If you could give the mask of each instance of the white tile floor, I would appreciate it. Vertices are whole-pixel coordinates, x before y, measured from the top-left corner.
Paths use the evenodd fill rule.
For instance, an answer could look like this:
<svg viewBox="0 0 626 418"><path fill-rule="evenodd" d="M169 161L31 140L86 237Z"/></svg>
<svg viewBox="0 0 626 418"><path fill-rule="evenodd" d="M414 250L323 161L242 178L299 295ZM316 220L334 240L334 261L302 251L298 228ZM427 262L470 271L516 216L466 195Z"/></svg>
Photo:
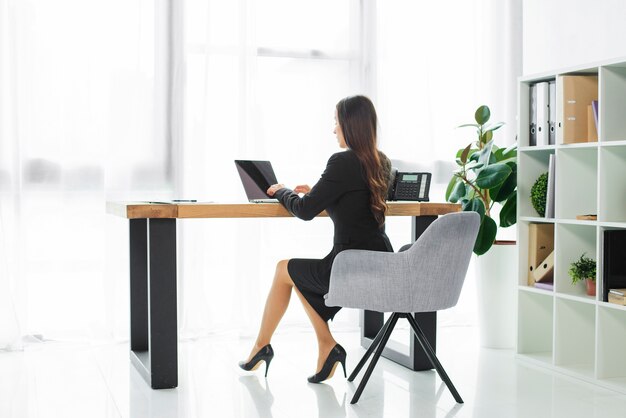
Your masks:
<svg viewBox="0 0 626 418"><path fill-rule="evenodd" d="M47 343L29 346L22 352L0 353L0 417L275 417L459 417L606 418L626 416L626 396L517 361L512 351L481 349L477 347L474 328L440 328L438 339L438 355L466 403L458 406L435 372L412 372L385 359L380 361L358 404L348 404L357 385L346 382L340 370L327 384L307 384L306 377L314 371L316 350L312 333L293 330L276 335L273 342L276 356L270 368L267 380L263 378L263 367L253 373L242 372L236 365L250 347L250 341L230 335L180 343L179 388L170 390L151 390L129 363L127 344L94 346L63 343ZM335 334L348 352L348 371L352 370L364 351L359 345L357 332Z"/></svg>

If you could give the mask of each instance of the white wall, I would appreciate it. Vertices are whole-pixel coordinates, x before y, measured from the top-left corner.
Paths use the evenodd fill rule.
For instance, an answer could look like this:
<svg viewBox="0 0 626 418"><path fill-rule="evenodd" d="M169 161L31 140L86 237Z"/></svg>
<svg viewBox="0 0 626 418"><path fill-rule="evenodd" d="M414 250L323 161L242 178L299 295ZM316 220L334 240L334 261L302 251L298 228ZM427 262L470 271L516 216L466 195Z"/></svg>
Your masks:
<svg viewBox="0 0 626 418"><path fill-rule="evenodd" d="M626 56L626 0L523 0L523 74L527 75L572 66Z"/></svg>

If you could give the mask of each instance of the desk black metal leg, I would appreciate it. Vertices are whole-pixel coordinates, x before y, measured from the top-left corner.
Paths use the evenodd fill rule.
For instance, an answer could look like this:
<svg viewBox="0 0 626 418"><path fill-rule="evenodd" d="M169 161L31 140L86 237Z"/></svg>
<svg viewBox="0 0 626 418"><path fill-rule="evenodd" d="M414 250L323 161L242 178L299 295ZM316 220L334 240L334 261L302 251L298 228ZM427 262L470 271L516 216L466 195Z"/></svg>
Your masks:
<svg viewBox="0 0 626 418"><path fill-rule="evenodd" d="M130 227L131 301L131 361L153 389L172 388L178 385L177 350L176 263L176 219L137 219L131 221Z"/></svg>
<svg viewBox="0 0 626 418"><path fill-rule="evenodd" d="M394 344L388 344L382 353L383 356L414 371L429 370L433 368L432 364L416 338L413 335L409 342L409 356L394 348ZM373 340L383 325L383 313L368 311L361 311L361 345L365 348L369 348ZM427 339L434 350L436 349L436 329L437 325L436 312L429 312L427 313L419 313L413 314L413 316L425 334ZM412 235L413 241L417 240L430 224L436 220L438 216L420 216L412 218Z"/></svg>
<svg viewBox="0 0 626 418"><path fill-rule="evenodd" d="M130 239L130 347L132 351L148 351L148 291L147 284L148 280L147 245L147 219L131 219L129 231Z"/></svg>

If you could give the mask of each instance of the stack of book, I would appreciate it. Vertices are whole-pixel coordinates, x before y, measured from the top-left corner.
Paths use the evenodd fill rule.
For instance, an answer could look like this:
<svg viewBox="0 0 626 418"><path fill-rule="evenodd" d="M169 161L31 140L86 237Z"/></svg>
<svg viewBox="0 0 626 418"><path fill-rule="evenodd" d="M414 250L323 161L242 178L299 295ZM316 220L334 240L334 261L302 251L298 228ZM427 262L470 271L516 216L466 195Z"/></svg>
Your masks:
<svg viewBox="0 0 626 418"><path fill-rule="evenodd" d="M625 301L626 289L610 289L608 295L608 302L620 305L626 305Z"/></svg>

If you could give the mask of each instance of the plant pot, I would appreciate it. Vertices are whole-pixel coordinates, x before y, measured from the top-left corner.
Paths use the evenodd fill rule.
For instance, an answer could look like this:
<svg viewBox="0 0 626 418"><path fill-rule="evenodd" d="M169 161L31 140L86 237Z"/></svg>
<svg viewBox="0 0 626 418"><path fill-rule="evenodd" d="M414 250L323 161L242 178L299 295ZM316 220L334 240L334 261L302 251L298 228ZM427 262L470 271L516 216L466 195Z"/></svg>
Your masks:
<svg viewBox="0 0 626 418"><path fill-rule="evenodd" d="M596 284L595 280L591 279L586 279L586 289L587 295L592 296L596 296Z"/></svg>
<svg viewBox="0 0 626 418"><path fill-rule="evenodd" d="M516 339L517 297L517 277L518 273L517 248L515 241L497 241L486 254L477 257L475 266L478 302L478 322L480 341L481 346L489 348L514 348Z"/></svg>

